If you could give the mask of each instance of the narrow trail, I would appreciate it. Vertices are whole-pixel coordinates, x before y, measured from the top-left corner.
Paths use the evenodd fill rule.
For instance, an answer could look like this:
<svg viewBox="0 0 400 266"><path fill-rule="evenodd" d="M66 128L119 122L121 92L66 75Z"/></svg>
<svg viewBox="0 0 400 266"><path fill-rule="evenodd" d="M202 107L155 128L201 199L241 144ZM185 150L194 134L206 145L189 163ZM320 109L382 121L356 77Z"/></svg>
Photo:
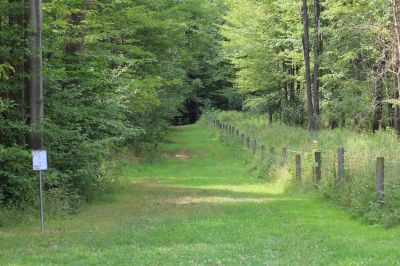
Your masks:
<svg viewBox="0 0 400 266"><path fill-rule="evenodd" d="M362 224L350 218L348 214L333 204L319 200L314 195L287 195L280 185L249 177L248 170L244 158L219 141L212 130L197 124L171 129L168 143L162 144L162 159L148 164L127 164L120 175L124 183L113 200L92 204L75 216L64 219L47 221L47 232L43 235L37 233L37 224L0 230L0 265L58 265L62 264L77 265L400 265L400 229L388 230Z"/></svg>

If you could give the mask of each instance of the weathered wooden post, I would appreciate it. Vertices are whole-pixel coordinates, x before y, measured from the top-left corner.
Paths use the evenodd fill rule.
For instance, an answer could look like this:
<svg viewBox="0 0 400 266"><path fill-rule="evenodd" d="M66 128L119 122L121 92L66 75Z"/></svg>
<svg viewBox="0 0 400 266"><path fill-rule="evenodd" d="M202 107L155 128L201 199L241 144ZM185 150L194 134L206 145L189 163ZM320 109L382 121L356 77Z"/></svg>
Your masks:
<svg viewBox="0 0 400 266"><path fill-rule="evenodd" d="M376 191L377 201L383 205L384 201L384 157L378 157L376 163Z"/></svg>
<svg viewBox="0 0 400 266"><path fill-rule="evenodd" d="M236 132L236 136L239 140L240 135L239 137L239 130L237 128Z"/></svg>
<svg viewBox="0 0 400 266"><path fill-rule="evenodd" d="M319 188L321 179L321 152L315 152L315 174L316 188Z"/></svg>
<svg viewBox="0 0 400 266"><path fill-rule="evenodd" d="M283 147L281 151L281 155L282 163L283 165L287 165L287 148L285 147Z"/></svg>
<svg viewBox="0 0 400 266"><path fill-rule="evenodd" d="M246 142L247 149L250 149L250 137L247 137Z"/></svg>
<svg viewBox="0 0 400 266"><path fill-rule="evenodd" d="M295 160L296 174L296 178L297 182L301 183L302 176L301 175L301 157L298 153L296 156L295 154Z"/></svg>
<svg viewBox="0 0 400 266"><path fill-rule="evenodd" d="M338 151L338 180L342 179L344 176L344 160L345 152L344 148L339 148Z"/></svg>
<svg viewBox="0 0 400 266"><path fill-rule="evenodd" d="M255 138L253 141L253 148L252 146L253 150L253 155L257 154L256 153L257 147L257 142Z"/></svg>
<svg viewBox="0 0 400 266"><path fill-rule="evenodd" d="M263 162L265 159L265 147L262 143L260 146L260 153L261 161Z"/></svg>
<svg viewBox="0 0 400 266"><path fill-rule="evenodd" d="M245 136L242 132L241 137L242 146L244 147L245 143Z"/></svg>
<svg viewBox="0 0 400 266"><path fill-rule="evenodd" d="M231 134L234 136L235 136L236 129L233 125Z"/></svg>

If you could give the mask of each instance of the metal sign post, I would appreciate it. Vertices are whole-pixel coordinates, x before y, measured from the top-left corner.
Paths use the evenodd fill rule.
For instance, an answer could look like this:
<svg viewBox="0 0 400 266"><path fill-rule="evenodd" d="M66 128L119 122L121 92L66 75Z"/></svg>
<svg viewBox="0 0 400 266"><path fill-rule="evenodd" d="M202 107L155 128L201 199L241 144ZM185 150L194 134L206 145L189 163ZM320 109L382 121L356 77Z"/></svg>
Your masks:
<svg viewBox="0 0 400 266"><path fill-rule="evenodd" d="M45 150L32 150L32 156L33 170L38 171L39 171L39 180L40 200L40 216L41 228L41 232L44 232L44 211L43 204L44 206L43 197L43 188L42 171L44 170L48 170L47 155L47 151Z"/></svg>

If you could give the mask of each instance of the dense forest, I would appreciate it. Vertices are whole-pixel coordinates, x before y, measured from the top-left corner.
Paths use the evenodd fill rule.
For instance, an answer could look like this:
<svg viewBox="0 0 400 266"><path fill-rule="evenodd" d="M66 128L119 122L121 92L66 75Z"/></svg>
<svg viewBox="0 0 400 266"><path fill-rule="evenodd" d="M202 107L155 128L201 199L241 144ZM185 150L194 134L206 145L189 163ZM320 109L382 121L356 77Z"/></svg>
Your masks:
<svg viewBox="0 0 400 266"><path fill-rule="evenodd" d="M26 206L35 204L37 177L31 169L30 149L45 147L49 152L50 171L46 172L46 190L68 208L78 200L89 199L99 191L104 183L110 182L105 165L110 158L128 147L138 155L145 155L156 149L170 124L196 122L204 108L229 109L264 115L270 122L276 121L307 128L311 131L344 127L360 131L373 131L391 129L400 136L400 31L397 0L334 0L264 0L256 1L234 0L143 0L125 1L81 0L73 1L51 0L0 0L0 205Z"/></svg>

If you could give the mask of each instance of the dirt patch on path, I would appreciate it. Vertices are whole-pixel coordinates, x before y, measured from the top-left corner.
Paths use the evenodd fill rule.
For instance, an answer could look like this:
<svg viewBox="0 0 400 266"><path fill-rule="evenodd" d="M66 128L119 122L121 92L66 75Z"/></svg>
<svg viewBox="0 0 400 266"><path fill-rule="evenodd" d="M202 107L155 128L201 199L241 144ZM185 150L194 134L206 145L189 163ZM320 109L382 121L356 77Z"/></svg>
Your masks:
<svg viewBox="0 0 400 266"><path fill-rule="evenodd" d="M194 157L200 154L192 152L184 151L180 151L178 152L163 152L162 155L163 157L179 159L180 160L185 160L189 158L190 157Z"/></svg>

